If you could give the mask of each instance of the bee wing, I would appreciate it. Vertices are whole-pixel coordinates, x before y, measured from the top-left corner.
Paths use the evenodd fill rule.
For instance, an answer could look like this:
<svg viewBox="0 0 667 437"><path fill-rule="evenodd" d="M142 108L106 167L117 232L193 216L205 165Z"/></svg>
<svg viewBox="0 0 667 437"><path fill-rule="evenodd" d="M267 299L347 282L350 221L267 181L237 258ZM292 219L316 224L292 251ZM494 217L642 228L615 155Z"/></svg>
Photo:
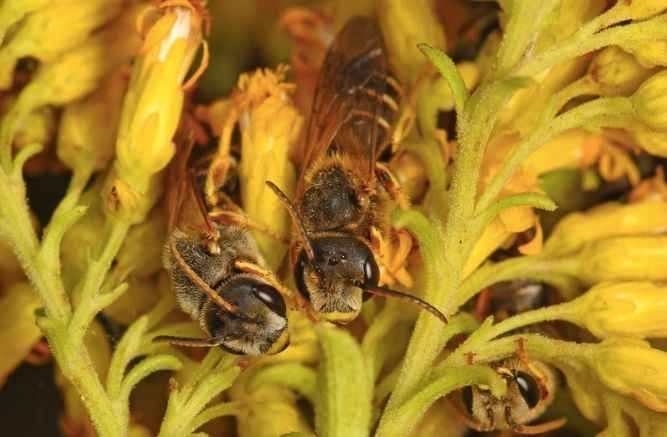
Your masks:
<svg viewBox="0 0 667 437"><path fill-rule="evenodd" d="M187 167L194 144L194 137L191 136L177 148L176 155L172 161L168 174L167 189L168 229L170 231L177 227L183 232L193 235L211 236L215 234L215 228L208 216L201 190L199 189L194 170Z"/></svg>
<svg viewBox="0 0 667 437"><path fill-rule="evenodd" d="M306 148L298 191L302 194L305 176L311 167L322 155L331 151L335 151L348 156L355 172L370 182L373 178L378 143L381 137L378 133L379 122L383 111L383 98L385 82L388 72L387 60L381 33L372 19L357 16L345 25L328 51L321 70L313 101L313 106L306 135Z"/></svg>

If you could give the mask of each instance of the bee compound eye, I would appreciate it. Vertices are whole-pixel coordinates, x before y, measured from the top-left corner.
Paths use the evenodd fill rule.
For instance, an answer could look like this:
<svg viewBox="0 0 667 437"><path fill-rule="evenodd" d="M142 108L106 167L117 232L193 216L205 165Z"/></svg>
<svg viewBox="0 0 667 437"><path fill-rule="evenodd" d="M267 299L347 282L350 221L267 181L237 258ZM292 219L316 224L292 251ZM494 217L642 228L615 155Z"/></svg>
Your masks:
<svg viewBox="0 0 667 437"><path fill-rule="evenodd" d="M473 395L471 386L467 386L462 389L461 394L462 401L464 406L469 414L473 415Z"/></svg>
<svg viewBox="0 0 667 437"><path fill-rule="evenodd" d="M306 285L305 278L305 270L309 264L305 251L301 250L298 256L296 264L294 270L294 277L295 283L300 294L308 301L310 301L310 296Z"/></svg>
<svg viewBox="0 0 667 437"><path fill-rule="evenodd" d="M540 397L540 390L534 378L530 375L522 371L518 371L515 378L521 394L524 400L530 409L534 408L538 404Z"/></svg>
<svg viewBox="0 0 667 437"><path fill-rule="evenodd" d="M276 289L268 285L263 284L253 285L252 291L253 295L262 302L272 311L281 317L285 317L286 313L286 305L284 299Z"/></svg>
<svg viewBox="0 0 667 437"><path fill-rule="evenodd" d="M372 254L368 254L370 255L365 259L363 266L364 278L364 287L376 287L379 282L379 269L377 264Z"/></svg>

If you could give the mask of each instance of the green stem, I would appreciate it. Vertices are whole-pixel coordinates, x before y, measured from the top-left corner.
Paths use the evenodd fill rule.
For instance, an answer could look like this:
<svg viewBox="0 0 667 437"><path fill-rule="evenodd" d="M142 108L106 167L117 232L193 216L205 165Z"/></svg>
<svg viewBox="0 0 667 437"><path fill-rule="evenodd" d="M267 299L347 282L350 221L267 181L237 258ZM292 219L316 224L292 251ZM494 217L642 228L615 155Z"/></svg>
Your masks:
<svg viewBox="0 0 667 437"><path fill-rule="evenodd" d="M592 27L587 25L570 38L552 46L547 50L534 56L522 65L519 65L511 75L526 76L533 76L555 65L607 46L620 45L624 43L667 39L667 28L656 19L620 26L616 26L591 34ZM605 23L595 22L596 26Z"/></svg>
<svg viewBox="0 0 667 437"><path fill-rule="evenodd" d="M485 288L499 282L520 279L529 279L540 280L552 284L561 284L567 279L573 263L577 260L568 258L558 259L546 259L540 256L522 256L508 259L495 264L488 264L475 271L460 284L455 300L455 306L461 306Z"/></svg>
<svg viewBox="0 0 667 437"><path fill-rule="evenodd" d="M81 171L74 169L66 194L60 202L52 215L52 221L75 207L92 174L92 170Z"/></svg>
<svg viewBox="0 0 667 437"><path fill-rule="evenodd" d="M628 98L622 97L614 98L601 98L582 104L547 122L540 123L533 132L520 141L512 150L495 176L480 197L476 207L478 213L489 207L491 203L499 194L503 188L525 160L532 153L552 137L567 130L584 125L586 121L611 114L632 113L632 106Z"/></svg>
<svg viewBox="0 0 667 437"><path fill-rule="evenodd" d="M52 260L44 260L40 264L39 253L39 242L33 226L25 196L25 186L19 171L14 171L9 175L0 169L0 235L11 245L27 275L39 294L48 318L62 322L68 320L71 312L71 307L62 283L59 277L53 277L49 268L48 274L42 267L44 263ZM24 159L17 157L17 161Z"/></svg>
<svg viewBox="0 0 667 437"><path fill-rule="evenodd" d="M130 227L130 221L118 219L112 222L108 237L97 260L90 262L82 280L73 293L73 299L75 303L75 307L70 324L70 334L75 338L83 338L86 330L91 321L96 315L98 308L96 304L96 300L99 296L100 290L106 275L123 242Z"/></svg>
<svg viewBox="0 0 667 437"><path fill-rule="evenodd" d="M195 431L202 426L210 421L223 416L238 415L242 407L241 402L226 402L208 408L206 409L196 416L191 425L189 432Z"/></svg>

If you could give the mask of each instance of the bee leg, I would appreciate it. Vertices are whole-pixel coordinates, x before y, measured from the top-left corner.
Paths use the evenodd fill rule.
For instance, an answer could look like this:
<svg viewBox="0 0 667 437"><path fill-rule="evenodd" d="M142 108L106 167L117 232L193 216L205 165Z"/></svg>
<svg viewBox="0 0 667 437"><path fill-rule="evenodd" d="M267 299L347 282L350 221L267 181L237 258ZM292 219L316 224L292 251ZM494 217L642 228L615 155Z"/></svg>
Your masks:
<svg viewBox="0 0 667 437"><path fill-rule="evenodd" d="M410 206L410 199L403 193L398 181L388 168L383 163L375 163L375 174L379 182L394 200L397 201L399 208L406 211Z"/></svg>
<svg viewBox="0 0 667 437"><path fill-rule="evenodd" d="M473 313L475 317L478 321L482 321L489 315L490 311L490 296L491 298L490 290L488 287L481 291L477 299Z"/></svg>
<svg viewBox="0 0 667 437"><path fill-rule="evenodd" d="M289 244L290 240L265 224L254 220L243 213L230 211L213 211L208 215L211 220L215 222L222 223L234 226L239 226L257 230L262 232L274 239L285 244Z"/></svg>

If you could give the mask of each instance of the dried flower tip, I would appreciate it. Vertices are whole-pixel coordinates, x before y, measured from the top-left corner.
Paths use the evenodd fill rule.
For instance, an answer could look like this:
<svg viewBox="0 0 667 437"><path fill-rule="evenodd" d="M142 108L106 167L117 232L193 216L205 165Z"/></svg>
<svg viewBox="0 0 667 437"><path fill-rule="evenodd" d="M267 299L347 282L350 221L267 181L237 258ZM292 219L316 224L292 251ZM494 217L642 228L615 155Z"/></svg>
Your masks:
<svg viewBox="0 0 667 437"><path fill-rule="evenodd" d="M657 131L667 131L667 70L656 74L643 83L637 91L632 95L631 99L637 119L644 123L649 127Z"/></svg>

